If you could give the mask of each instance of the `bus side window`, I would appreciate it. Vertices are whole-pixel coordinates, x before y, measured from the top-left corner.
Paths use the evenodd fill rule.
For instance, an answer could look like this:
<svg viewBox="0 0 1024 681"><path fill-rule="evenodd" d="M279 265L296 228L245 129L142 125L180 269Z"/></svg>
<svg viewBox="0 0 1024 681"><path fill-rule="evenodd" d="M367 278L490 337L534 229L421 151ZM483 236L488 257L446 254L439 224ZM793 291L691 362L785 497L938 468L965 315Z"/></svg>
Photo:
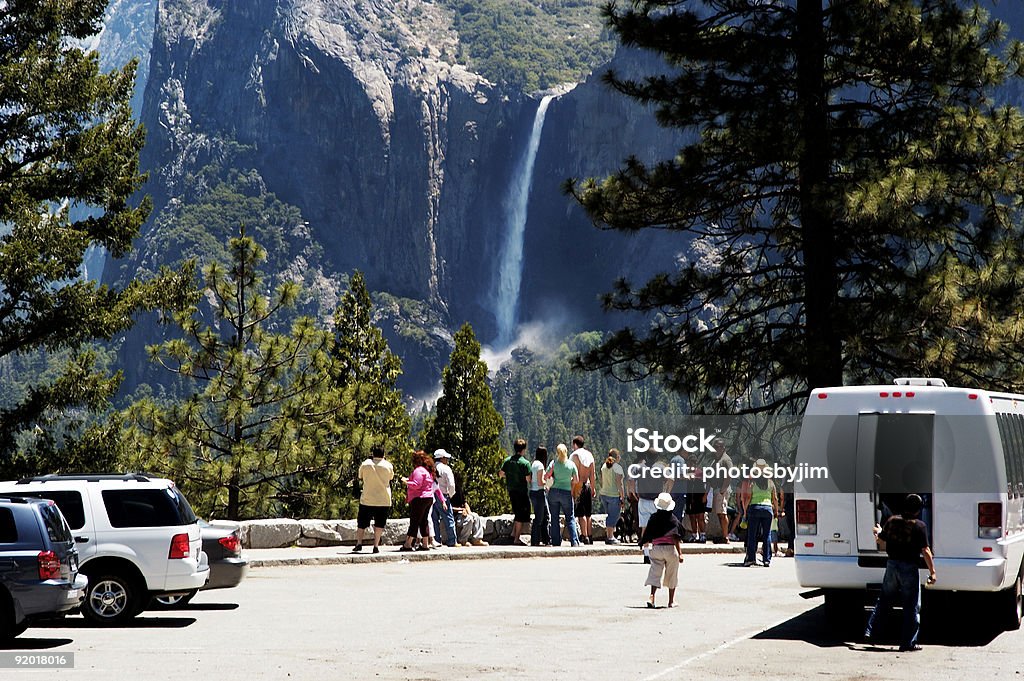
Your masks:
<svg viewBox="0 0 1024 681"><path fill-rule="evenodd" d="M1008 482L1012 481L1014 487L1016 492L1014 496L1016 497L1020 495L1020 488L1024 482L1024 442L1021 438L1024 433L1024 416L1015 413L1011 418L1017 432L1017 446L1012 449L1012 463L1012 474L1011 478L1011 467L1008 466L1007 473Z"/></svg>
<svg viewBox="0 0 1024 681"><path fill-rule="evenodd" d="M1021 449L1019 441L1019 433L1016 415L1001 413L996 416L1004 457L1004 463L1008 494L1011 499L1014 495L1014 489L1016 485L1016 465L1018 453Z"/></svg>

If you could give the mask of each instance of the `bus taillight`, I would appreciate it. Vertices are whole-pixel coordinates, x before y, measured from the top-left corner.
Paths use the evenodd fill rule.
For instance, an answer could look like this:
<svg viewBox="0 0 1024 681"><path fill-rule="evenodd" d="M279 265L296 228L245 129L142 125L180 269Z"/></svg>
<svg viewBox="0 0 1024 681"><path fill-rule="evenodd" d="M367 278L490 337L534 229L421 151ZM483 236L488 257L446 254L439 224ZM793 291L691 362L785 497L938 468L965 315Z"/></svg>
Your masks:
<svg viewBox="0 0 1024 681"><path fill-rule="evenodd" d="M798 535L817 535L817 504L816 500L804 499L796 501L795 507L796 517L796 531Z"/></svg>
<svg viewBox="0 0 1024 681"><path fill-rule="evenodd" d="M984 502L978 504L978 537L984 539L998 539L1002 537L1002 504L999 502Z"/></svg>

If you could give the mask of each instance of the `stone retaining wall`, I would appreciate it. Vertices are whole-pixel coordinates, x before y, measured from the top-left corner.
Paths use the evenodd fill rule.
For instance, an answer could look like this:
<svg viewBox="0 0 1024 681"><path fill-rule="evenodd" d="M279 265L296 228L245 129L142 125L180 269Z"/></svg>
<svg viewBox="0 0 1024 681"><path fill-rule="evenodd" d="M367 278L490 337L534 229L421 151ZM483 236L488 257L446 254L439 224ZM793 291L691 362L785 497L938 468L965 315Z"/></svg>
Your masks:
<svg viewBox="0 0 1024 681"><path fill-rule="evenodd" d="M356 519L337 520L315 519L294 520L290 519L264 519L232 523L228 521L214 521L210 523L219 526L239 526L242 547L253 549L280 548L293 546L310 547L354 545L356 541ZM510 538L514 517L510 514L484 517L484 540L490 542ZM382 539L383 544L396 545L404 541L409 524L408 518L395 518L388 521ZM605 536L605 514L592 516L594 540L603 540ZM568 540L563 517L561 523L563 539ZM372 541L371 529L366 535L366 540ZM530 532L529 522L524 532L527 536Z"/></svg>

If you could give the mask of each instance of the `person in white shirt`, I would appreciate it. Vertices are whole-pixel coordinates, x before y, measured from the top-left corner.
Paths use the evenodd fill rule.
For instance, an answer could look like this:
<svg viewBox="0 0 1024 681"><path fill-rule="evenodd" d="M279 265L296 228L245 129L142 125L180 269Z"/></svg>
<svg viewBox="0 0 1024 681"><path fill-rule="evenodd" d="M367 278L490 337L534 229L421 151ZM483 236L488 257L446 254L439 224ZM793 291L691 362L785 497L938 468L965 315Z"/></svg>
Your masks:
<svg viewBox="0 0 1024 681"><path fill-rule="evenodd" d="M447 504L442 504L439 500L435 500L432 509L432 521L435 539L442 540L441 520L444 520L444 530L443 541L449 547L454 547L458 545L452 504L451 500L456 491L454 474L448 463L453 456L444 449L436 449L433 456L437 473L436 483Z"/></svg>
<svg viewBox="0 0 1024 681"><path fill-rule="evenodd" d="M371 457L362 462L357 474L362 487L357 520L356 545L352 552L361 552L365 530L369 528L372 520L374 527L373 553L378 553L381 539L392 504L392 500L390 484L394 476L394 471L391 463L385 460L384 448L378 445L371 448Z"/></svg>
<svg viewBox="0 0 1024 681"><path fill-rule="evenodd" d="M587 544L593 544L592 531L593 498L597 493L594 456L590 451L584 448L584 438L578 434L572 441L573 450L570 458L577 468L581 485L578 498L575 504L575 517L579 520L580 530L580 540Z"/></svg>

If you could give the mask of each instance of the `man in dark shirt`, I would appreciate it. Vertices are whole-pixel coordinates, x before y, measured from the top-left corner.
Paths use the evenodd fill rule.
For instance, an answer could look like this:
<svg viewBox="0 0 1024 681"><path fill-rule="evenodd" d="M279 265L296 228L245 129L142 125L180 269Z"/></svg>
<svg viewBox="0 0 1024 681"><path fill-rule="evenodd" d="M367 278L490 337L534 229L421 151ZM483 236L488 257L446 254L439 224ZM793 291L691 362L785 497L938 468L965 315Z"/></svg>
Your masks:
<svg viewBox="0 0 1024 681"><path fill-rule="evenodd" d="M932 553L928 544L927 526L918 518L922 507L922 498L914 493L905 498L903 514L891 516L886 522L884 527L875 526L875 535L879 548L887 552L888 559L882 585L882 590L865 630L865 638L870 641L877 622L884 617L897 599L903 608L903 625L900 651L906 652L920 650L917 640L920 624L920 606L921 594L918 561L922 555L929 572L928 584L935 584L936 574Z"/></svg>
<svg viewBox="0 0 1024 681"><path fill-rule="evenodd" d="M525 439L519 438L514 443L514 452L503 464L499 474L505 481L509 495L514 517L512 539L515 545L527 545L520 538L526 525L531 519L531 506L529 498L529 485L531 473L530 464L523 455L527 446Z"/></svg>

